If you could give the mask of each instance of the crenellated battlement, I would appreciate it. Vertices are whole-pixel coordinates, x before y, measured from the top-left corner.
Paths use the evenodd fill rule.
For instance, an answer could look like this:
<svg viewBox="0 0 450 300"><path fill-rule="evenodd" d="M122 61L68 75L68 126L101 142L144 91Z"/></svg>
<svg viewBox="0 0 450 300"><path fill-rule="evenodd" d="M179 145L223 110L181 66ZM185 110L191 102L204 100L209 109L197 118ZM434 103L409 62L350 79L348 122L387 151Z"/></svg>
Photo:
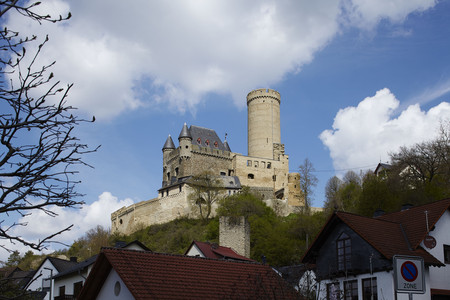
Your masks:
<svg viewBox="0 0 450 300"><path fill-rule="evenodd" d="M257 89L252 91L247 95L247 105L252 101L259 98L270 98L276 100L280 105L281 99L280 93L272 89Z"/></svg>

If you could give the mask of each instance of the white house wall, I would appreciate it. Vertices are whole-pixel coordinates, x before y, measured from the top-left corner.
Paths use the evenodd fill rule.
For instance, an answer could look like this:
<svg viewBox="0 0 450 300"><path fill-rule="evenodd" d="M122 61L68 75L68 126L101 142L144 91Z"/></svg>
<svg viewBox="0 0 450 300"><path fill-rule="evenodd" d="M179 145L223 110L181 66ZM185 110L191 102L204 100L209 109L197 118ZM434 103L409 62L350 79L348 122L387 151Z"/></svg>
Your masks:
<svg viewBox="0 0 450 300"><path fill-rule="evenodd" d="M436 240L436 246L432 249L427 249L423 243L420 245L431 254L439 260L444 263L444 254L443 245L450 245L450 212L447 210L442 216L436 224L434 230L430 231L429 235L433 236ZM430 267L430 287L434 289L441 289L450 290L450 265L446 264L446 267ZM424 217L424 227L425 225L425 215Z"/></svg>
<svg viewBox="0 0 450 300"><path fill-rule="evenodd" d="M135 299L120 277L113 268L108 275L97 297L98 300L116 300L114 299L121 300L133 300ZM120 286L120 294L116 296L114 290L116 282L119 282Z"/></svg>
<svg viewBox="0 0 450 300"><path fill-rule="evenodd" d="M36 272L31 281L29 282L31 282L27 288L27 290L36 291L41 290L45 287L43 286L50 287L50 282L45 280L45 284L43 280L51 277L51 275L55 276L58 272L51 262L47 258L44 262ZM49 300L50 294L51 293L47 293L44 299L45 300ZM50 270L44 269L47 268L53 270L52 273ZM53 294L52 297L53 299Z"/></svg>
<svg viewBox="0 0 450 300"><path fill-rule="evenodd" d="M362 280L375 277L377 278L377 289L378 299L395 299L394 290L395 290L394 283L394 276L393 271L386 272L385 271L373 273L372 275L368 274L364 274L353 276L349 276L346 278L339 278L335 280L322 280L318 286L319 291L319 295L318 300L327 299L327 293L326 288L328 283L339 281L339 288L342 293L344 292L344 281L358 280L358 299L363 299L362 294ZM426 294L414 294L413 299L416 300L427 300L431 299L429 286L426 286ZM397 300L409 300L409 295L405 293L397 293ZM430 273L426 272L425 277L426 282L429 282L429 274Z"/></svg>

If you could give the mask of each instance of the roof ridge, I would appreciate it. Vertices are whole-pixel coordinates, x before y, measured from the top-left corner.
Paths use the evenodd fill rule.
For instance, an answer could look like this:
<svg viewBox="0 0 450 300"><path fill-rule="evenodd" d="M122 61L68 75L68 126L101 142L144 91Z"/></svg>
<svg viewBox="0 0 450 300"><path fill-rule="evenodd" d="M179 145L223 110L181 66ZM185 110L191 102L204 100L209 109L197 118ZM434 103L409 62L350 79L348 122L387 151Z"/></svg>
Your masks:
<svg viewBox="0 0 450 300"><path fill-rule="evenodd" d="M218 261L231 262L246 262L254 264L262 265L264 265L256 261L251 260L247 261L235 261L223 259L210 258L208 257L192 256L180 254L163 253L157 252L148 251L132 249L115 248L111 247L102 247L102 253L104 249L105 250L109 250L122 251L127 252L127 251L131 252L131 251L161 256L174 257L193 259L208 260Z"/></svg>

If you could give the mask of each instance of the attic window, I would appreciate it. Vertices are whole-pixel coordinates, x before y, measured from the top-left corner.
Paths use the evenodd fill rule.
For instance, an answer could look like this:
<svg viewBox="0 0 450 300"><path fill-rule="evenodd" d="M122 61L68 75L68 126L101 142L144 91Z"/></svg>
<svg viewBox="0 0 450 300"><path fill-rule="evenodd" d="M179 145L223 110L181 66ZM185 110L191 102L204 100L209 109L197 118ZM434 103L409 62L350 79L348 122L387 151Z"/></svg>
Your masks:
<svg viewBox="0 0 450 300"><path fill-rule="evenodd" d="M218 148L218 142L216 140L214 143L214 147L217 148Z"/></svg>
<svg viewBox="0 0 450 300"><path fill-rule="evenodd" d="M197 140L197 144L201 145L201 138L198 138Z"/></svg>
<svg viewBox="0 0 450 300"><path fill-rule="evenodd" d="M119 296L121 290L121 286L119 281L116 281L116 282L114 286L114 292L115 296Z"/></svg>
<svg viewBox="0 0 450 300"><path fill-rule="evenodd" d="M336 243L337 259L338 272L339 271L345 271L351 269L351 240L349 236L345 233L342 233L339 237Z"/></svg>
<svg viewBox="0 0 450 300"><path fill-rule="evenodd" d="M209 140L206 140L205 143L206 146L209 146L210 143Z"/></svg>

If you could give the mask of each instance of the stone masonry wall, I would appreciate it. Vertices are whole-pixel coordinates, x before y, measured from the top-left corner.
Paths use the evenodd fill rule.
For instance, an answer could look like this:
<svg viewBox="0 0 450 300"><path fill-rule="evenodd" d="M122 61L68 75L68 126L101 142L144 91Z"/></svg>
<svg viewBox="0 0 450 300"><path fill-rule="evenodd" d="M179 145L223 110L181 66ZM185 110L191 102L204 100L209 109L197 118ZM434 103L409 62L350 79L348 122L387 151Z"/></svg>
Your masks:
<svg viewBox="0 0 450 300"><path fill-rule="evenodd" d="M236 251L239 254L248 258L250 258L250 226L247 220L243 216L238 218L226 217L220 217L219 224L219 244L225 247L229 247Z"/></svg>

